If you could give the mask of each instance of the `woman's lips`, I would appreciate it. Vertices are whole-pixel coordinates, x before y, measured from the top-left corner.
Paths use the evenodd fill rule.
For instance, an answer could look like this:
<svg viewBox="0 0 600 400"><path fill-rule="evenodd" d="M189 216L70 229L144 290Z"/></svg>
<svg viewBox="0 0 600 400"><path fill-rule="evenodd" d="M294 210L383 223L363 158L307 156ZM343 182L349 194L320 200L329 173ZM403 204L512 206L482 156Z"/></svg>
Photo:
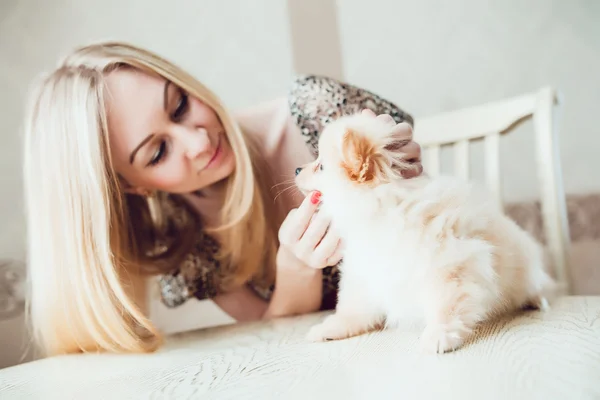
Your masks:
<svg viewBox="0 0 600 400"><path fill-rule="evenodd" d="M220 134L218 141L217 146L211 158L204 168L203 166L203 168L199 171L202 171L211 167L215 162L220 160L220 157L222 153L222 148L221 143L222 145L221 138L222 137Z"/></svg>

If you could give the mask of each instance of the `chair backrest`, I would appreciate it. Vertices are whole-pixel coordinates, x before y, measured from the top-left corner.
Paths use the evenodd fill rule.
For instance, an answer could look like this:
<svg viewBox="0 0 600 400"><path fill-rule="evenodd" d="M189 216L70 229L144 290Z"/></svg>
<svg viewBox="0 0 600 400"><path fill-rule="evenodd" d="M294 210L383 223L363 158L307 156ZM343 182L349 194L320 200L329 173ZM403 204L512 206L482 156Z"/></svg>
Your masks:
<svg viewBox="0 0 600 400"><path fill-rule="evenodd" d="M498 200L499 204L503 204L501 192L501 172L500 141L502 136L512 131L518 124L532 117L535 133L536 163L541 195L541 207L546 243L556 278L563 294L571 293L568 262L570 239L558 144L558 140L555 119L560 103L556 91L551 88L543 88L536 92L513 98L440 114L428 118L416 119L415 128L415 139L422 147L425 173L434 176L441 174L441 161L440 152L442 147L451 146L454 154L454 175L470 180L470 140L484 140L485 183Z"/></svg>

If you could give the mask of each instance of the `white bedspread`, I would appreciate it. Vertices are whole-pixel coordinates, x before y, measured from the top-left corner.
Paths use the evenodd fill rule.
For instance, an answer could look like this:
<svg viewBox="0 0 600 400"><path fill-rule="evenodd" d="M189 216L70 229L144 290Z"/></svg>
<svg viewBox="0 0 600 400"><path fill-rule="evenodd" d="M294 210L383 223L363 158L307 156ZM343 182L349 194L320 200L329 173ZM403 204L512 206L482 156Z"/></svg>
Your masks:
<svg viewBox="0 0 600 400"><path fill-rule="evenodd" d="M544 399L600 399L600 297L566 297L559 300L546 315L533 311L483 327L476 339L459 351L444 355L423 355L417 351L418 331L383 331L342 341L314 344L305 342L304 335L310 326L324 315L319 314L270 322L214 328L173 337L164 349L155 354L127 356L103 355L70 356L32 362L0 371L0 399L268 399Z"/></svg>

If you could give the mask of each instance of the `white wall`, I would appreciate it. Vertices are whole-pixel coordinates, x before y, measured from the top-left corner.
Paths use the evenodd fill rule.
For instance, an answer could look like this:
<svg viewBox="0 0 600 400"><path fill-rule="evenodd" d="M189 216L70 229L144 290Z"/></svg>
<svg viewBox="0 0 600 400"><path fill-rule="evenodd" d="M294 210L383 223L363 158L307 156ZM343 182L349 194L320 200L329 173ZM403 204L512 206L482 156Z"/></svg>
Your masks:
<svg viewBox="0 0 600 400"><path fill-rule="evenodd" d="M495 1L465 0L443 1L372 0L369 5L361 0L338 0L339 16L346 79L389 97L419 117L516 95L550 84L563 92L565 102L560 139L566 191L570 193L600 191L600 180L594 173L600 169L600 132L597 115L600 105L600 2L581 0L511 0ZM531 125L526 125L502 144L505 164L503 170L506 184L505 197L509 200L531 199L537 196Z"/></svg>
<svg viewBox="0 0 600 400"><path fill-rule="evenodd" d="M551 84L563 92L566 103L561 130L561 146L566 188L570 193L600 190L600 180L594 176L599 167L600 135L596 123L596 112L600 105L600 3L586 0L531 0L526 2L515 0L484 2L477 0L441 1L374 0L369 4L363 0L338 0L338 7L344 72L347 80L390 98L418 117L514 95ZM22 257L24 245L20 163L20 128L23 104L29 80L41 71L52 67L58 56L78 44L106 38L129 40L161 53L187 68L216 91L233 109L283 94L292 75L292 63L286 2L281 0L180 0L172 2L137 0L0 0L0 183L3 195L0 199L0 257ZM507 181L507 197L513 200L533 197L536 193L532 157L533 145L526 125L522 136L511 137L505 145L505 154L511 151L510 163L504 169ZM22 339L21 320L14 320L0 325L0 354L11 359L0 360L0 365L17 360L3 349ZM309 72L321 72L317 56L314 64L300 63ZM303 46L303 56L310 57L309 47ZM307 31L315 27L306 23Z"/></svg>

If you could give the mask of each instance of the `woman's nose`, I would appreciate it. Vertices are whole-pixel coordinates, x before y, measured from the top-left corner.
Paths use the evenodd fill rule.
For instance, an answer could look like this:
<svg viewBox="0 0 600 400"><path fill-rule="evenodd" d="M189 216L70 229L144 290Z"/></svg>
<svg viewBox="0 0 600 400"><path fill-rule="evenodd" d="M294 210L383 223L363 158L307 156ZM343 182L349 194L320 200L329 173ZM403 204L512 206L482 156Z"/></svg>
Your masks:
<svg viewBox="0 0 600 400"><path fill-rule="evenodd" d="M185 153L187 157L191 160L195 159L203 153L207 152L210 148L210 139L207 131L203 128L199 128L187 132L183 135L184 139Z"/></svg>

